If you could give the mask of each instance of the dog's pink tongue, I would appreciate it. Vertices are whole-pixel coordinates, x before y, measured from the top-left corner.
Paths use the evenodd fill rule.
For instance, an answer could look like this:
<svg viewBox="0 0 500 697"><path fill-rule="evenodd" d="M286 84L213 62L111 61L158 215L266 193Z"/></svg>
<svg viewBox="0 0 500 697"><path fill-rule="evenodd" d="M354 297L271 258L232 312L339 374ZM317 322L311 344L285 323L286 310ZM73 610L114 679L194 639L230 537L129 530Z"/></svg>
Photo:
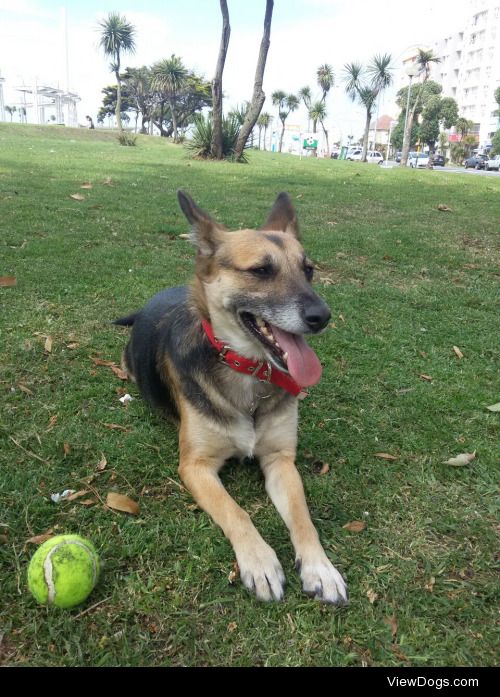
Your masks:
<svg viewBox="0 0 500 697"><path fill-rule="evenodd" d="M274 336L282 350L288 354L288 371L297 384L303 387L315 385L320 380L322 372L322 367L318 358L314 351L309 347L302 336L293 334L282 330L272 325L272 329Z"/></svg>

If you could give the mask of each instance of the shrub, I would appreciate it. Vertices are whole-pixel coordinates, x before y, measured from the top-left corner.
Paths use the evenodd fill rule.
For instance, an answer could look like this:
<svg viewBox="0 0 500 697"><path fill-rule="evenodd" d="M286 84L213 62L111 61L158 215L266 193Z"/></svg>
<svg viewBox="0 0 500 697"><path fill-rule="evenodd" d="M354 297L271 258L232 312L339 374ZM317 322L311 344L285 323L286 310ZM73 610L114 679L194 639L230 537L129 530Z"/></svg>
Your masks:
<svg viewBox="0 0 500 697"><path fill-rule="evenodd" d="M126 131L122 131L118 136L118 140L121 146L136 146L137 135L131 133Z"/></svg>
<svg viewBox="0 0 500 697"><path fill-rule="evenodd" d="M211 145L213 130L213 124L211 115L196 115L194 118L194 126L191 138L185 142L185 146L193 157L205 159L211 158ZM240 129L240 125L237 119L234 115L229 115L223 118L222 125L222 151L224 159L233 160L235 159L234 153ZM248 160L244 152L238 161L246 163Z"/></svg>

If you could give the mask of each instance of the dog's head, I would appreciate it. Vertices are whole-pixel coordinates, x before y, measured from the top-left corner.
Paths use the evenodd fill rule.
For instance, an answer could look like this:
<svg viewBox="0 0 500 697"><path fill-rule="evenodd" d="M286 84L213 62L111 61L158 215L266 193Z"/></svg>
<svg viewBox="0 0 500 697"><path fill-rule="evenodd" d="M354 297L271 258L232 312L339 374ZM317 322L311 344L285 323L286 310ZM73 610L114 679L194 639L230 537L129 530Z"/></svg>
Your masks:
<svg viewBox="0 0 500 697"><path fill-rule="evenodd" d="M186 193L179 191L178 197L181 208L192 227L191 238L198 250L196 266L197 292L203 296L203 303L218 338L230 344L233 349L249 357L268 360L280 369L288 372L300 386L304 387L317 383L321 375L321 366L317 357L303 339L303 334L315 334L324 329L330 318L329 308L312 288L313 265L306 255L300 242L296 214L287 193L279 194L264 225L258 230L247 229L230 232L197 206Z"/></svg>

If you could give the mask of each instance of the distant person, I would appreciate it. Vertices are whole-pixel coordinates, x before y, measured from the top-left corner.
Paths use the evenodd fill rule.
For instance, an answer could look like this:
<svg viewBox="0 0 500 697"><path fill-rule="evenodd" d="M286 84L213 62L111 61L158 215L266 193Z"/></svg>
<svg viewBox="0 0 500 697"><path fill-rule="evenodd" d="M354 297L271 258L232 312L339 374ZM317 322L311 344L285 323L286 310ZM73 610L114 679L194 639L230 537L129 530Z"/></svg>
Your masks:
<svg viewBox="0 0 500 697"><path fill-rule="evenodd" d="M86 117L86 119L88 123L88 127L89 129L93 129L95 128L94 123L92 119L88 114Z"/></svg>

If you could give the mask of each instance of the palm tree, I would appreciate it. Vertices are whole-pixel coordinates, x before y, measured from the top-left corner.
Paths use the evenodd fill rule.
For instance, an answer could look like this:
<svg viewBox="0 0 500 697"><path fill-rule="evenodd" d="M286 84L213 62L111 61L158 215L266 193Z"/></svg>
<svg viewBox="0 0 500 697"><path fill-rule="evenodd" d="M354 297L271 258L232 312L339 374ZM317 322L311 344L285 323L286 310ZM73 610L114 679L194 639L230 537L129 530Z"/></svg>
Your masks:
<svg viewBox="0 0 500 697"><path fill-rule="evenodd" d="M11 106L7 105L6 104L5 109L10 115L10 120L12 123L13 116L14 114L17 110L16 106Z"/></svg>
<svg viewBox="0 0 500 697"><path fill-rule="evenodd" d="M264 128L264 151L266 148L266 136L267 130L273 119L273 117L265 111L258 117L260 122ZM260 135L259 138L260 140Z"/></svg>
<svg viewBox="0 0 500 697"><path fill-rule="evenodd" d="M318 85L322 91L321 101L324 102L329 91L334 84L334 72L332 67L328 64L322 64L317 70L317 81Z"/></svg>
<svg viewBox="0 0 500 697"><path fill-rule="evenodd" d="M173 53L170 58L157 62L152 68L152 86L155 90L165 93L171 112L174 142L178 141L176 106L175 102L178 94L185 86L188 75L188 71L182 62L182 59Z"/></svg>
<svg viewBox="0 0 500 697"><path fill-rule="evenodd" d="M301 88L298 92L298 96L303 102L307 110L308 116L308 132L310 129L310 117L309 113L312 105L311 89L307 86Z"/></svg>
<svg viewBox="0 0 500 697"><path fill-rule="evenodd" d="M344 66L344 74L345 90L352 101L358 100L364 107L366 112L365 127L363 141L362 161L366 162L370 124L376 102L380 93L390 85L393 80L391 64L392 57L388 54L374 56L365 71L360 63L349 63ZM364 80L366 74L368 80Z"/></svg>
<svg viewBox="0 0 500 697"><path fill-rule="evenodd" d="M300 103L298 97L292 94L287 94L282 91L275 91L272 95L272 101L273 105L278 106L278 112L279 118L282 124L282 129L279 144L279 152L282 152L282 146L286 120L290 113L298 108Z"/></svg>
<svg viewBox="0 0 500 697"><path fill-rule="evenodd" d="M463 117L457 119L455 125L455 129L456 133L461 135L462 138L466 136L470 132L474 125L474 122Z"/></svg>
<svg viewBox="0 0 500 697"><path fill-rule="evenodd" d="M317 121L320 122L325 136L326 146L326 150L328 154L330 153L328 135L327 131L324 124L327 114L326 106L324 102L320 100L316 102L312 105L310 110L309 115L313 122L313 132L316 132Z"/></svg>
<svg viewBox="0 0 500 697"><path fill-rule="evenodd" d="M111 12L106 19L99 22L99 26L101 33L99 44L103 50L105 55L112 57L112 62L110 66L111 71L115 73L117 85L116 120L119 131L122 131L121 112L121 82L120 78L121 56L122 52L135 53L135 29L133 25L127 21L126 17L115 12Z"/></svg>
<svg viewBox="0 0 500 697"><path fill-rule="evenodd" d="M259 130L259 150L261 146L261 135L262 127L264 130L264 141L263 145L264 145L263 149L266 150L266 133L272 118L270 114L266 112L262 112L259 116L257 123Z"/></svg>
<svg viewBox="0 0 500 697"><path fill-rule="evenodd" d="M400 166L406 166L409 152L411 131L416 110L421 98L427 82L429 80L431 67L433 63L438 63L442 60L439 57L435 56L432 50L428 50L418 49L418 54L416 60L416 65L418 69L418 76L424 77L416 91L413 105L406 118L406 128L404 133L402 151Z"/></svg>

